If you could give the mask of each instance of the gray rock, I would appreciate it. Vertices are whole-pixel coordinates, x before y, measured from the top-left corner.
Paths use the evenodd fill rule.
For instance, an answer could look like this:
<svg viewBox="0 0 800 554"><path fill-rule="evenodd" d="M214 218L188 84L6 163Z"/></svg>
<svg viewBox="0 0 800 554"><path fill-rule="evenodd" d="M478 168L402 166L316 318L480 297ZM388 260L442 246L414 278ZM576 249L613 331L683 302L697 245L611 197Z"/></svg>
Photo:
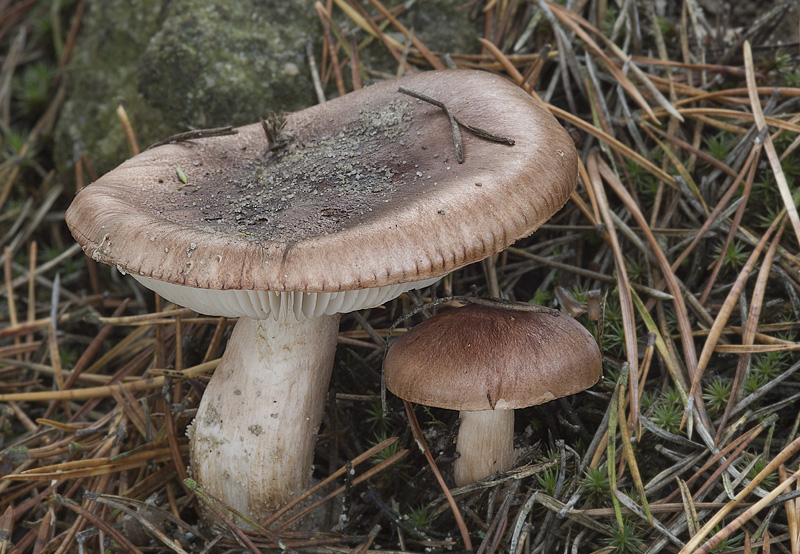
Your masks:
<svg viewBox="0 0 800 554"><path fill-rule="evenodd" d="M120 102L124 104L142 148L164 137L190 129L252 123L272 110L297 110L314 102L313 88L305 60L305 41L316 36L318 23L312 0L289 2L279 0L230 2L218 5L204 0L105 0L88 3L80 38L68 70L69 95L56 130L56 158L60 168L66 169L85 151L100 174L110 170L131 154L115 111Z"/></svg>

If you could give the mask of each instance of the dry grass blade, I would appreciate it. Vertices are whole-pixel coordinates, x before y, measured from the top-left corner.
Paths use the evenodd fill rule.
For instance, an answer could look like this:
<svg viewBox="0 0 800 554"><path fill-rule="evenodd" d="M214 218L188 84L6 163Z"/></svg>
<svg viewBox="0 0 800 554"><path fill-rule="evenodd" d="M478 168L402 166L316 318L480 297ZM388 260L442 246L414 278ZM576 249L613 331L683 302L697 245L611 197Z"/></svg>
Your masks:
<svg viewBox="0 0 800 554"><path fill-rule="evenodd" d="M764 147L782 198L799 245L800 243L800 219L792 195L771 137L766 134L764 142ZM765 129L767 124L762 111L755 84L752 53L750 43L746 41L744 45L744 60L747 77L747 87L756 124L760 131Z"/></svg>
<svg viewBox="0 0 800 554"><path fill-rule="evenodd" d="M347 465L341 467L319 483L301 494L278 510L269 518L262 523L263 527L268 528L296 506L312 495L343 475L349 470ZM397 437L390 437L374 446L350 461L349 468L354 468L366 461L376 454L389 447L397 441Z"/></svg>
<svg viewBox="0 0 800 554"><path fill-rule="evenodd" d="M793 483L800 475L800 469L788 480L783 482L769 494L747 509L745 513L735 519L736 525L732 522L716 535L717 539L710 547L708 541L701 550L696 550L702 540L745 498L768 476L776 472L780 466L800 452L800 437L785 448L762 469L758 474L734 499L713 515L705 525L692 538L681 551L680 554L708 552L718 543L773 500L787 487ZM724 532L724 536L720 534Z"/></svg>
<svg viewBox="0 0 800 554"><path fill-rule="evenodd" d="M598 164L599 173L621 199L631 213L644 234L653 253L656 257L664 279L673 298L673 303L678 321L678 326L684 351L684 361L689 372L689 378L693 378L697 372L696 365L697 356L695 351L694 340L690 333L691 325L681 291L675 275L656 238L653 234L644 216L639 210L635 202L614 173L606 163L601 161Z"/></svg>
<svg viewBox="0 0 800 554"><path fill-rule="evenodd" d="M697 392L701 378L724 328L731 314L749 276L758 258L772 235L778 226L782 217L778 217L764 234L740 272L735 283L720 309L705 343L697 364L697 372L693 379L690 393L691 397Z"/></svg>
<svg viewBox="0 0 800 554"><path fill-rule="evenodd" d="M764 299L767 283L776 251L785 226L785 219L777 233L775 238L764 256L757 278L744 331L742 337L742 347L752 347ZM726 425L731 411L738 399L741 386L744 380L746 370L750 362L750 352L740 355L735 377L732 385L729 399L719 424L715 441L717 443Z"/></svg>
<svg viewBox="0 0 800 554"><path fill-rule="evenodd" d="M121 102L117 107L116 114L122 126L128 141L132 156L136 156L141 152L136 138L135 133L124 106Z"/></svg>
<svg viewBox="0 0 800 554"><path fill-rule="evenodd" d="M649 509L649 505L636 458L632 446L630 434L627 423L623 421L623 423L619 426L624 456L628 464L635 487L639 493L645 518L653 526L653 519Z"/></svg>
<svg viewBox="0 0 800 554"><path fill-rule="evenodd" d="M373 37L377 37L386 47L389 52L399 64L398 71L411 71L412 69L407 60L408 49L412 43L408 39L405 46L391 36L385 33L368 15L362 6L356 0L334 0L336 4L354 23Z"/></svg>
<svg viewBox="0 0 800 554"><path fill-rule="evenodd" d="M581 27L581 25L589 28L593 28L590 24L572 12L556 4L548 3L548 5L563 24L567 26L577 34L604 63L613 76L644 111L649 116L656 120L656 117L651 108L639 91L596 43ZM602 34L595 29L595 34Z"/></svg>
<svg viewBox="0 0 800 554"><path fill-rule="evenodd" d="M357 7L349 5L346 0L334 0L335 4L355 23L363 30L374 37L380 38L389 46L389 50L394 53L403 50L403 45L392 37L381 32L379 28L375 25L369 17L365 17L357 11Z"/></svg>
<svg viewBox="0 0 800 554"><path fill-rule="evenodd" d="M611 215L600 175L598 156L593 153L587 161L587 171L598 202L599 211L606 225L617 271L618 289L622 320L625 333L625 345L630 374L631 398L631 425L636 429L639 410L639 404L638 383L639 379L638 364L638 347L636 341L636 337L632 298L630 292L630 286L626 268L626 264Z"/></svg>
<svg viewBox="0 0 800 554"><path fill-rule="evenodd" d="M696 509L697 507L693 499L686 482L676 477L678 484L684 511L684 516L686 520L688 529L690 536L694 536L699 531L699 523Z"/></svg>
<svg viewBox="0 0 800 554"><path fill-rule="evenodd" d="M731 522L726 525L699 548L693 550L683 549L680 554L691 552L694 554L708 554L722 542L780 495L780 493L797 481L800 477L800 469L782 482L766 496L747 509L740 515ZM764 540L765 547L764 551L767 552L768 535L765 535Z"/></svg>
<svg viewBox="0 0 800 554"><path fill-rule="evenodd" d="M414 45L429 64L435 69L439 70L446 69L445 65L415 36L403 25L383 6L379 0L370 0L370 3L378 9L387 19L391 21L394 26Z"/></svg>
<svg viewBox="0 0 800 554"><path fill-rule="evenodd" d="M615 387L614 393L611 400L608 424L606 449L608 478L610 490L615 491L617 482L616 445L616 440L617 428L628 424L624 415L623 400L625 396L624 391L626 387L627 378L627 374L622 374ZM612 497L613 506L617 524L620 530L624 529L625 525L622 518L619 500L614 494Z"/></svg>
<svg viewBox="0 0 800 554"><path fill-rule="evenodd" d="M642 301L636 294L632 294L633 301L639 314L648 330L654 336L655 346L673 381L675 387L679 394L684 405L688 404L688 395L687 397L688 384L672 353L668 347L662 335L660 330Z"/></svg>
<svg viewBox="0 0 800 554"><path fill-rule="evenodd" d="M123 535L113 527L109 525L90 511L84 508L77 503L67 498L57 495L56 500L59 504L69 509L96 526L109 536L128 552L132 554L143 554L142 551L133 544Z"/></svg>
<svg viewBox="0 0 800 554"><path fill-rule="evenodd" d="M318 103L322 104L326 102L326 98L313 51L311 39L306 42L306 57L308 61L309 70L311 74L312 80Z"/></svg>

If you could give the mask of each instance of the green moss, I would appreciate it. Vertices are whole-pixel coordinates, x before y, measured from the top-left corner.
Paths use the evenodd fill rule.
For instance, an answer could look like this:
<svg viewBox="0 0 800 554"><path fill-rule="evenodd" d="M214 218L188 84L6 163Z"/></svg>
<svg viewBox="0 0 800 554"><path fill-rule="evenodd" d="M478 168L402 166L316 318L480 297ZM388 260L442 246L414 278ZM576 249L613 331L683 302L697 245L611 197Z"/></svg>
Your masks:
<svg viewBox="0 0 800 554"><path fill-rule="evenodd" d="M25 446L17 446L6 449L2 455L5 459L14 464L18 464L26 461L29 457L29 449Z"/></svg>

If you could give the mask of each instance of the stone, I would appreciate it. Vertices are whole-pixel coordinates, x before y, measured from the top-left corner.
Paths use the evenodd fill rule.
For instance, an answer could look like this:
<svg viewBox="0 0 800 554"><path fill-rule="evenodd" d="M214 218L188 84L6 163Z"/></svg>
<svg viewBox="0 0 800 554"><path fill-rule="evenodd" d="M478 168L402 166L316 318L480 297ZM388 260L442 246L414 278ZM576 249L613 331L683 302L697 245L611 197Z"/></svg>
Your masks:
<svg viewBox="0 0 800 554"><path fill-rule="evenodd" d="M218 4L204 0L158 1L108 0L88 3L82 30L67 72L68 96L56 132L56 162L64 174L85 151L99 174L107 172L131 155L115 111L123 103L136 133L141 148L170 135L187 130L252 123L276 110L294 111L315 102L312 82L305 58L305 41L317 36L318 21L312 0L285 2L279 0L259 1L255 0Z"/></svg>

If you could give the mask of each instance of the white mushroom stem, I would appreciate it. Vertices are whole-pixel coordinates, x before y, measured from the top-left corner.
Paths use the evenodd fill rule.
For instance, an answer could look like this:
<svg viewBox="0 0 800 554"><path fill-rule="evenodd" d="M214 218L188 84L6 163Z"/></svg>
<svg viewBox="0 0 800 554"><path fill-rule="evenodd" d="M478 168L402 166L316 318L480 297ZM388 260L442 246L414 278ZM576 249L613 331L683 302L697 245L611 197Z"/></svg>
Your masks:
<svg viewBox="0 0 800 554"><path fill-rule="evenodd" d="M498 472L504 472L512 467L514 459L513 439L514 435L514 409L497 409L481 411L461 411L459 432L457 439L457 450L460 455L454 463L454 474L456 485L460 487L486 478Z"/></svg>
<svg viewBox="0 0 800 554"><path fill-rule="evenodd" d="M320 423L330 380L337 339L339 315L326 315L319 317L285 321L240 319L233 331L224 355L203 396L191 432L191 458L193 477L214 496L257 521L262 521L278 507L286 503L309 485L317 431Z"/></svg>

